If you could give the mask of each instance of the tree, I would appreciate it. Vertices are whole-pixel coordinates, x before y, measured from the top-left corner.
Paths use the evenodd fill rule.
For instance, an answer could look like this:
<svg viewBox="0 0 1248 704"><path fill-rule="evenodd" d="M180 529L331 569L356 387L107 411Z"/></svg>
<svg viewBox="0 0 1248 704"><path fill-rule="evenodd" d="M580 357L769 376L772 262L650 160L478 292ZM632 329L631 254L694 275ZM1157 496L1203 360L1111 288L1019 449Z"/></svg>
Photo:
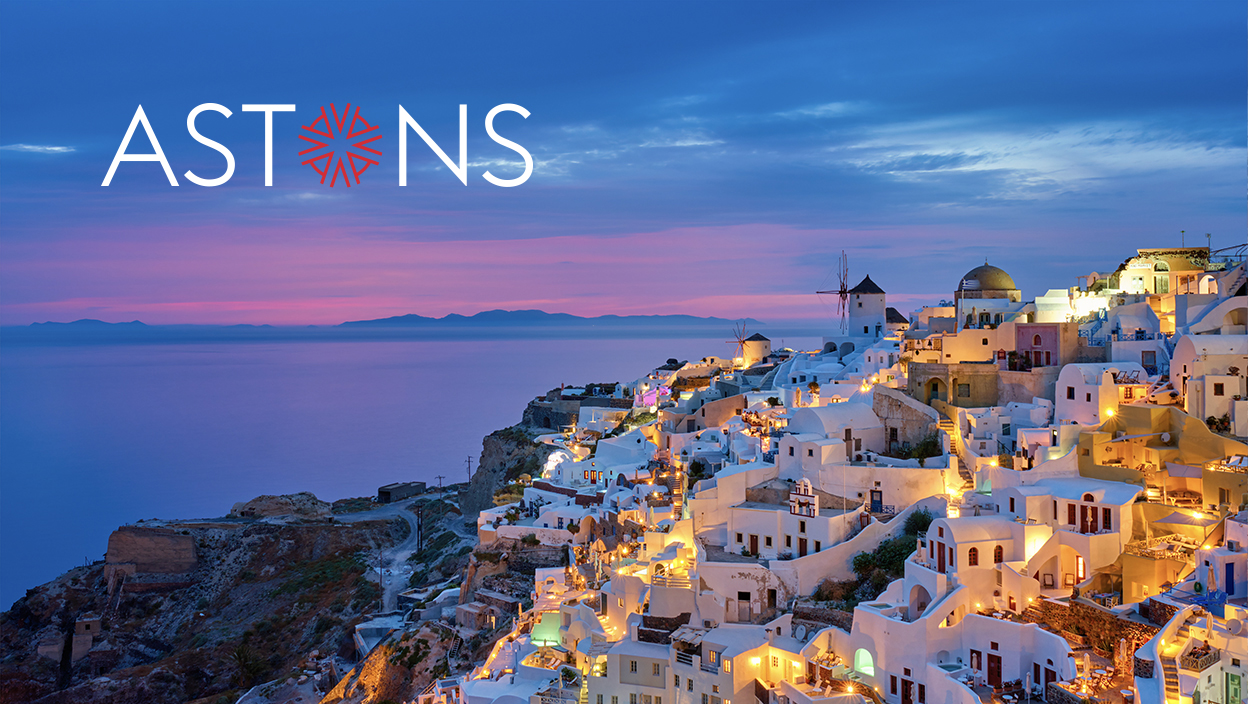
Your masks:
<svg viewBox="0 0 1248 704"><path fill-rule="evenodd" d="M820 386L817 381L812 381L808 383L807 387L812 396L817 396L820 391Z"/></svg>
<svg viewBox="0 0 1248 704"><path fill-rule="evenodd" d="M566 527L566 528L571 534L576 535L579 531L579 525L574 522L569 522Z"/></svg>

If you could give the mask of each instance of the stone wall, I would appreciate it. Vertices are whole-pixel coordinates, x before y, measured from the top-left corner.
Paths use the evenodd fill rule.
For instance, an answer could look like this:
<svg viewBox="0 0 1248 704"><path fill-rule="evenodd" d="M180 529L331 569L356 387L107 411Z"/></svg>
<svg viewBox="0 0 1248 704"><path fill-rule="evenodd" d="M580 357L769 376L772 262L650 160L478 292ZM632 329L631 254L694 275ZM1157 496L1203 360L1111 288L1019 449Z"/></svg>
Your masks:
<svg viewBox="0 0 1248 704"><path fill-rule="evenodd" d="M936 431L940 416L934 409L917 401L900 391L882 386L876 386L872 395L873 410L885 427L885 437L891 451L895 450L890 439L889 429L897 429L897 442L901 444L917 445L928 435Z"/></svg>
<svg viewBox="0 0 1248 704"><path fill-rule="evenodd" d="M1180 608L1176 605L1150 598L1141 603L1139 608L1142 615L1155 625L1161 627L1170 621Z"/></svg>
<svg viewBox="0 0 1248 704"><path fill-rule="evenodd" d="M828 626L835 626L847 632L852 631L853 613L834 609L816 606L809 603L799 602L794 606L793 615L794 626L798 625L797 621L806 621L808 626L816 623L819 627Z"/></svg>
<svg viewBox="0 0 1248 704"><path fill-rule="evenodd" d="M106 556L106 565L134 564L134 572L173 574L188 573L196 568L198 561L195 541L192 536L180 534L169 528L148 528L137 526L124 526L110 534Z"/></svg>
<svg viewBox="0 0 1248 704"><path fill-rule="evenodd" d="M1157 634L1159 627L1122 618L1106 609L1076 601L1068 603L1041 599L1026 613L1027 620L1046 625L1055 630L1077 633L1076 628L1082 631L1088 643L1098 655L1112 659L1115 645L1121 639L1126 639L1129 651L1133 652Z"/></svg>

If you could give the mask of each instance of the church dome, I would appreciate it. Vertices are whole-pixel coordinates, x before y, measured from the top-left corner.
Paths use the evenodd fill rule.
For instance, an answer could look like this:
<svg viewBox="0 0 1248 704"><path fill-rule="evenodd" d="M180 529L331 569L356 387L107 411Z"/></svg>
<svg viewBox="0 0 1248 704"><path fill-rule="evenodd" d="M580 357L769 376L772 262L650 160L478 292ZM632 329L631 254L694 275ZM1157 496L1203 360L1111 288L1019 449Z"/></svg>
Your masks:
<svg viewBox="0 0 1248 704"><path fill-rule="evenodd" d="M958 291L1012 290L1016 289L1014 281L1008 273L997 267L986 264L975 268L965 274L958 286Z"/></svg>

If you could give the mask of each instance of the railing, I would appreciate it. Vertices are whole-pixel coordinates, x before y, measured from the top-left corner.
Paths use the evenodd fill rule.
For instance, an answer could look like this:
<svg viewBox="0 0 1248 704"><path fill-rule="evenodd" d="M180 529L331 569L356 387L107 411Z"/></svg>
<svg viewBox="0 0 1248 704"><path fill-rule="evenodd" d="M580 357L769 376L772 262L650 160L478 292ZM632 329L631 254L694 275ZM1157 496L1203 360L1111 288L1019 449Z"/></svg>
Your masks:
<svg viewBox="0 0 1248 704"><path fill-rule="evenodd" d="M691 587L691 581L688 577L682 576L654 575L651 579L652 586L688 589Z"/></svg>
<svg viewBox="0 0 1248 704"><path fill-rule="evenodd" d="M691 653L681 652L677 651L675 658L677 663L689 666L693 666L693 656Z"/></svg>
<svg viewBox="0 0 1248 704"><path fill-rule="evenodd" d="M719 674L719 666L704 660L701 664L701 670L708 673L713 674Z"/></svg>
<svg viewBox="0 0 1248 704"><path fill-rule="evenodd" d="M540 700L540 704L565 704L569 702L579 702L580 689L551 688L538 693Z"/></svg>
<svg viewBox="0 0 1248 704"><path fill-rule="evenodd" d="M1184 655L1180 658L1180 664L1185 669L1196 672L1202 672L1217 663L1221 658L1221 651L1215 648L1202 655L1198 655L1191 653Z"/></svg>

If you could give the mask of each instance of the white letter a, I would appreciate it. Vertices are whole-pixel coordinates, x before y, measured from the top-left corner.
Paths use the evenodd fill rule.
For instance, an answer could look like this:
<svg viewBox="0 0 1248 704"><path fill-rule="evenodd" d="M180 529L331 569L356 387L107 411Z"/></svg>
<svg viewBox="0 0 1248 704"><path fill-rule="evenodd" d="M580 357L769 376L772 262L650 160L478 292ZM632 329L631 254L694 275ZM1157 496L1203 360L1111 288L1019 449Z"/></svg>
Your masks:
<svg viewBox="0 0 1248 704"><path fill-rule="evenodd" d="M116 153L104 180L102 186L109 186L119 163L123 161L155 161L160 162L171 186L179 185L158 141L145 115L143 108L140 104ZM146 134L155 151L151 154L127 154L126 150L138 124L142 124Z"/></svg>

